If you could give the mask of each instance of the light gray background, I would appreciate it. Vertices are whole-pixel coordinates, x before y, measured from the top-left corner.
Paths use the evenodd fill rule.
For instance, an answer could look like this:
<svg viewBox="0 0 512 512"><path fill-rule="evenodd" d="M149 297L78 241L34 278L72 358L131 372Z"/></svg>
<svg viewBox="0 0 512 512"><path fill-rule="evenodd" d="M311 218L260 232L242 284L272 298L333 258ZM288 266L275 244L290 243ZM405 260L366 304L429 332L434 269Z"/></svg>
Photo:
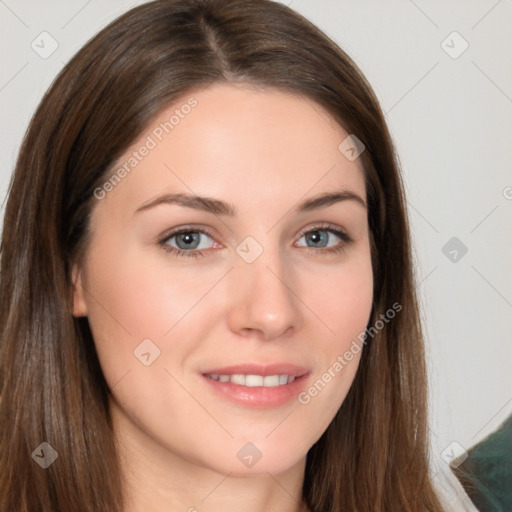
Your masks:
<svg viewBox="0 0 512 512"><path fill-rule="evenodd" d="M436 455L447 459L484 438L512 412L511 336L512 318L512 59L512 0L446 1L408 0L293 0L289 5L319 26L353 57L375 89L383 108L400 156L407 191L417 263L416 267L428 343L432 398L431 432ZM21 139L40 99L60 69L86 41L117 16L142 1L106 0L0 0L0 104L2 119L0 126L0 189L3 217L3 203ZM32 41L48 51L51 41L40 34L45 30L59 43L56 51L44 60L31 48ZM448 246L443 254L442 248L453 237L457 237L459 246ZM464 47L464 39L470 47L458 57ZM460 242L468 248L462 256Z"/></svg>

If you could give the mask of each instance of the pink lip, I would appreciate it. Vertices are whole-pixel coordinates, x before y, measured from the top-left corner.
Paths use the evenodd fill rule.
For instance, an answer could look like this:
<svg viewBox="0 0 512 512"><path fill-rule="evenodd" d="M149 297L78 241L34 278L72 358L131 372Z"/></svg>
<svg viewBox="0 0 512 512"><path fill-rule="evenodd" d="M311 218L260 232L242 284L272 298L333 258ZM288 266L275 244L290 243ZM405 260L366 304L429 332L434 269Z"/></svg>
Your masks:
<svg viewBox="0 0 512 512"><path fill-rule="evenodd" d="M256 375L266 376L273 375L281 375L285 374L299 377L309 372L308 369L291 364L285 363L281 363L262 365L251 363L246 363L237 365L213 369L201 372L204 376L206 374L231 375L235 374Z"/></svg>
<svg viewBox="0 0 512 512"><path fill-rule="evenodd" d="M304 388L311 372L305 368L290 364L257 365L249 363L234 366L212 369L202 373L202 378L218 396L232 403L245 407L259 409L267 409L281 406L295 399ZM275 387L266 387L262 386L252 387L243 386L229 382L222 382L211 379L207 376L212 374L225 375L241 374L266 376L287 374L296 377L293 382Z"/></svg>

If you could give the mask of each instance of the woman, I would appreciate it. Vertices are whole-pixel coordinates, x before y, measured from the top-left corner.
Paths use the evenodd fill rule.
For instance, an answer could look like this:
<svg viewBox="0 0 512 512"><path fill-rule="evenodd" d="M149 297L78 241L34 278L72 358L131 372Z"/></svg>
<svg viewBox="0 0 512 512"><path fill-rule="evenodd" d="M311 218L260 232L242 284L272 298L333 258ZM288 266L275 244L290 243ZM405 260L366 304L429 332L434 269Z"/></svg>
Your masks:
<svg viewBox="0 0 512 512"><path fill-rule="evenodd" d="M183 510L388 511L442 511L429 475L423 343L414 283L404 193L391 139L374 93L351 59L316 27L284 5L264 0L158 0L130 10L94 37L65 67L38 107L20 152L6 208L1 253L1 446L0 509L4 511L96 511Z"/></svg>

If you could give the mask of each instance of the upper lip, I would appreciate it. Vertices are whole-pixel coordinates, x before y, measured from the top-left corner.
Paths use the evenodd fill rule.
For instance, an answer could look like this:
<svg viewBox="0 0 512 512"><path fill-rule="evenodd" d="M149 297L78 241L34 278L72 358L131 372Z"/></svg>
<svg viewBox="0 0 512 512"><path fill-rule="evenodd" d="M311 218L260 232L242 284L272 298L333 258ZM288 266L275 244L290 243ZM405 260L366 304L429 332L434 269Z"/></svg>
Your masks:
<svg viewBox="0 0 512 512"><path fill-rule="evenodd" d="M223 375L231 375L235 374L268 376L275 375L285 375L299 377L308 373L309 373L309 369L288 363L263 364L247 363L243 363L241 364L217 368L201 372L203 374L214 375L212 374Z"/></svg>

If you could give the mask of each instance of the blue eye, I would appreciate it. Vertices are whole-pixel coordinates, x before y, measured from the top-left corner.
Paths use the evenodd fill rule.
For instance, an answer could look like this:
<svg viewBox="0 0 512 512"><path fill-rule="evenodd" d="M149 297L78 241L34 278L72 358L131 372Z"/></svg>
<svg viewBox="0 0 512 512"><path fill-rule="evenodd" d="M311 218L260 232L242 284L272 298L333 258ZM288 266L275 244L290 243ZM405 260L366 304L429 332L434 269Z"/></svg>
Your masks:
<svg viewBox="0 0 512 512"><path fill-rule="evenodd" d="M211 248L214 242L211 236L207 233L201 230L183 229L172 233L159 243L167 252L174 253L178 256L195 257L204 255L201 251Z"/></svg>
<svg viewBox="0 0 512 512"><path fill-rule="evenodd" d="M301 239L304 238L309 247L322 248L329 247L329 242L333 239L332 233L326 230L315 230L307 233L302 236Z"/></svg>
<svg viewBox="0 0 512 512"><path fill-rule="evenodd" d="M184 250L191 249L205 249L204 244L201 239L205 236L209 236L203 233L199 232L185 232L173 236L169 241L175 239L175 243L178 249Z"/></svg>
<svg viewBox="0 0 512 512"><path fill-rule="evenodd" d="M206 250L218 247L212 236L203 230L189 227L183 227L167 235L162 239L158 243L165 251L179 257L197 257L207 255ZM304 232L300 237L294 246L304 248L311 251L316 254L327 253L337 253L342 251L353 239L343 231L334 228L330 226L319 226Z"/></svg>
<svg viewBox="0 0 512 512"><path fill-rule="evenodd" d="M301 247L306 247L309 249L320 249L320 252L337 252L343 249L346 243L353 241L345 232L331 228L315 228L304 233L300 238L297 245ZM304 244L300 244L301 240L304 240Z"/></svg>

